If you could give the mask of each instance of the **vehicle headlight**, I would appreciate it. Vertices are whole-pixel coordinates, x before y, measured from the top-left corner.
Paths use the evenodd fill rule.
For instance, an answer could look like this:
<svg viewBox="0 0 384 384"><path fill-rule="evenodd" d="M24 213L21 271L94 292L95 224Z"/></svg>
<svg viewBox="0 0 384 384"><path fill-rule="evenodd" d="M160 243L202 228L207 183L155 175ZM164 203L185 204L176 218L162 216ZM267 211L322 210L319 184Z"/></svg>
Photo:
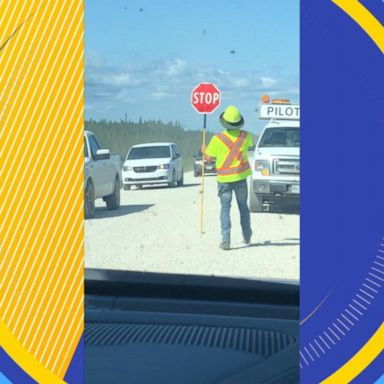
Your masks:
<svg viewBox="0 0 384 384"><path fill-rule="evenodd" d="M133 167L131 166L123 166L123 171L127 172L128 171L132 171L133 169Z"/></svg>
<svg viewBox="0 0 384 384"><path fill-rule="evenodd" d="M162 164L157 167L160 169L169 169L170 168L170 164Z"/></svg>
<svg viewBox="0 0 384 384"><path fill-rule="evenodd" d="M255 163L255 171L259 172L264 176L269 176L270 174L270 162L267 160L256 160Z"/></svg>

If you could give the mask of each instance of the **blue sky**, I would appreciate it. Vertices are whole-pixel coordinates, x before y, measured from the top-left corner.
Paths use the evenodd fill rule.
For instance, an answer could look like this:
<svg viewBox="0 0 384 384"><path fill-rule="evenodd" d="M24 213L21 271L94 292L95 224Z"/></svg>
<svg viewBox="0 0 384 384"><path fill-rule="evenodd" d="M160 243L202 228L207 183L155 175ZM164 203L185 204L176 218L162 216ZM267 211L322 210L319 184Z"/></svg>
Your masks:
<svg viewBox="0 0 384 384"><path fill-rule="evenodd" d="M178 120L187 129L201 129L203 119L190 105L191 90L201 82L214 82L222 92L222 103L218 110L208 117L208 130L219 130L218 116L227 105L234 104L240 109L246 121L246 128L251 131L258 132L263 123L257 120L256 109L261 95L266 93L272 96L289 98L296 103L299 99L299 0L182 0L85 0L85 118L120 120L127 114L129 120L137 121L141 117L145 119L159 119L165 122Z"/></svg>

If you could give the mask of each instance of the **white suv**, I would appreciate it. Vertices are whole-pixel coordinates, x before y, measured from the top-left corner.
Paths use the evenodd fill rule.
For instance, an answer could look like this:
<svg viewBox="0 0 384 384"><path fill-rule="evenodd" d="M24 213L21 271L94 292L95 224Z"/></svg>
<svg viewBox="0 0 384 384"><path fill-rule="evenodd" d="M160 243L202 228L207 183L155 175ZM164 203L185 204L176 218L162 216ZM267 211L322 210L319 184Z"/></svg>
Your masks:
<svg viewBox="0 0 384 384"><path fill-rule="evenodd" d="M179 186L183 185L183 165L182 158L176 144L172 143L147 143L145 144L135 145L130 148L123 166L122 176L124 189L129 190L133 186L140 188L144 185L163 184L167 184L171 187Z"/></svg>

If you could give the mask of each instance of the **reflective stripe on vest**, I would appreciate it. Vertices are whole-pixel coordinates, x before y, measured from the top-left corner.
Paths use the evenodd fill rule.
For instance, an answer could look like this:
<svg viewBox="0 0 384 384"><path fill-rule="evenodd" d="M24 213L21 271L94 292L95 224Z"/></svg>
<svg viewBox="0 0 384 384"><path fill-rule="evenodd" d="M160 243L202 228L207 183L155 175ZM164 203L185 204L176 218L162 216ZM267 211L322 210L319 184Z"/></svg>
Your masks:
<svg viewBox="0 0 384 384"><path fill-rule="evenodd" d="M236 155L237 155L237 160L239 160L241 164L244 160L243 155L239 149L240 149L243 144L244 140L248 137L247 136L246 132L242 131L241 130L239 136L234 142L227 137L224 133L220 133L220 134L215 136L219 139L226 145L229 150L229 153L223 164L220 168L229 168L234 160ZM230 155L233 153L233 156Z"/></svg>
<svg viewBox="0 0 384 384"><path fill-rule="evenodd" d="M219 176L224 175L228 175L239 174L251 168L250 167L248 160L247 162L243 162L243 163L236 167L223 169L223 168L218 169L217 172L217 173Z"/></svg>
<svg viewBox="0 0 384 384"><path fill-rule="evenodd" d="M222 133L216 136L226 145L229 150L229 152L223 164L220 168L217 168L217 173L219 176L224 175L233 175L238 174L250 169L249 161L244 161L243 155L241 151L241 147L244 143L247 137L247 132L241 131L235 142L232 142L227 136ZM230 167L235 158L239 159L240 164L235 167Z"/></svg>

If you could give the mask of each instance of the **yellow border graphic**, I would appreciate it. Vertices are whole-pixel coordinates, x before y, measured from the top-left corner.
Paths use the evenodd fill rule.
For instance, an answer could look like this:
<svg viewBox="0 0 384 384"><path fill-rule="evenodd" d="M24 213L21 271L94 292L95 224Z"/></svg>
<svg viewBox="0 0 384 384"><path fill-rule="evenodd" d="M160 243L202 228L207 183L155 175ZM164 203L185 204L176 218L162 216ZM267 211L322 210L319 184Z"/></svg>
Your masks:
<svg viewBox="0 0 384 384"><path fill-rule="evenodd" d="M84 5L83 0L0 0L0 176L0 319L2 323L0 340L6 353L26 372L43 383L62 383L82 335L84 327L83 220L83 173L84 41Z"/></svg>
<svg viewBox="0 0 384 384"><path fill-rule="evenodd" d="M366 32L379 48L384 55L384 27L375 16L371 13L357 0L330 0L334 3L339 7L346 13Z"/></svg>
<svg viewBox="0 0 384 384"><path fill-rule="evenodd" d="M383 322L375 333L370 339L351 359L325 380L320 383L322 384L340 384L349 383L361 373L377 358L384 348L384 324Z"/></svg>
<svg viewBox="0 0 384 384"><path fill-rule="evenodd" d="M11 333L5 325L4 322L0 321L0 345L7 353L17 365L23 369L29 376L39 383L65 384L65 382L56 376L48 370L37 360L29 353L26 351L18 341Z"/></svg>
<svg viewBox="0 0 384 384"><path fill-rule="evenodd" d="M12 38L23 26L29 20L33 17L35 13L34 13L31 15L16 28L7 38L2 44L0 41L0 51L5 48L5 47Z"/></svg>
<svg viewBox="0 0 384 384"><path fill-rule="evenodd" d="M384 324L383 322L376 332L364 346L346 363L330 376L321 383L323 384L332 384L349 383L367 368L378 356L384 349ZM384 54L384 27L358 0L330 0L339 7L355 21L370 37Z"/></svg>

